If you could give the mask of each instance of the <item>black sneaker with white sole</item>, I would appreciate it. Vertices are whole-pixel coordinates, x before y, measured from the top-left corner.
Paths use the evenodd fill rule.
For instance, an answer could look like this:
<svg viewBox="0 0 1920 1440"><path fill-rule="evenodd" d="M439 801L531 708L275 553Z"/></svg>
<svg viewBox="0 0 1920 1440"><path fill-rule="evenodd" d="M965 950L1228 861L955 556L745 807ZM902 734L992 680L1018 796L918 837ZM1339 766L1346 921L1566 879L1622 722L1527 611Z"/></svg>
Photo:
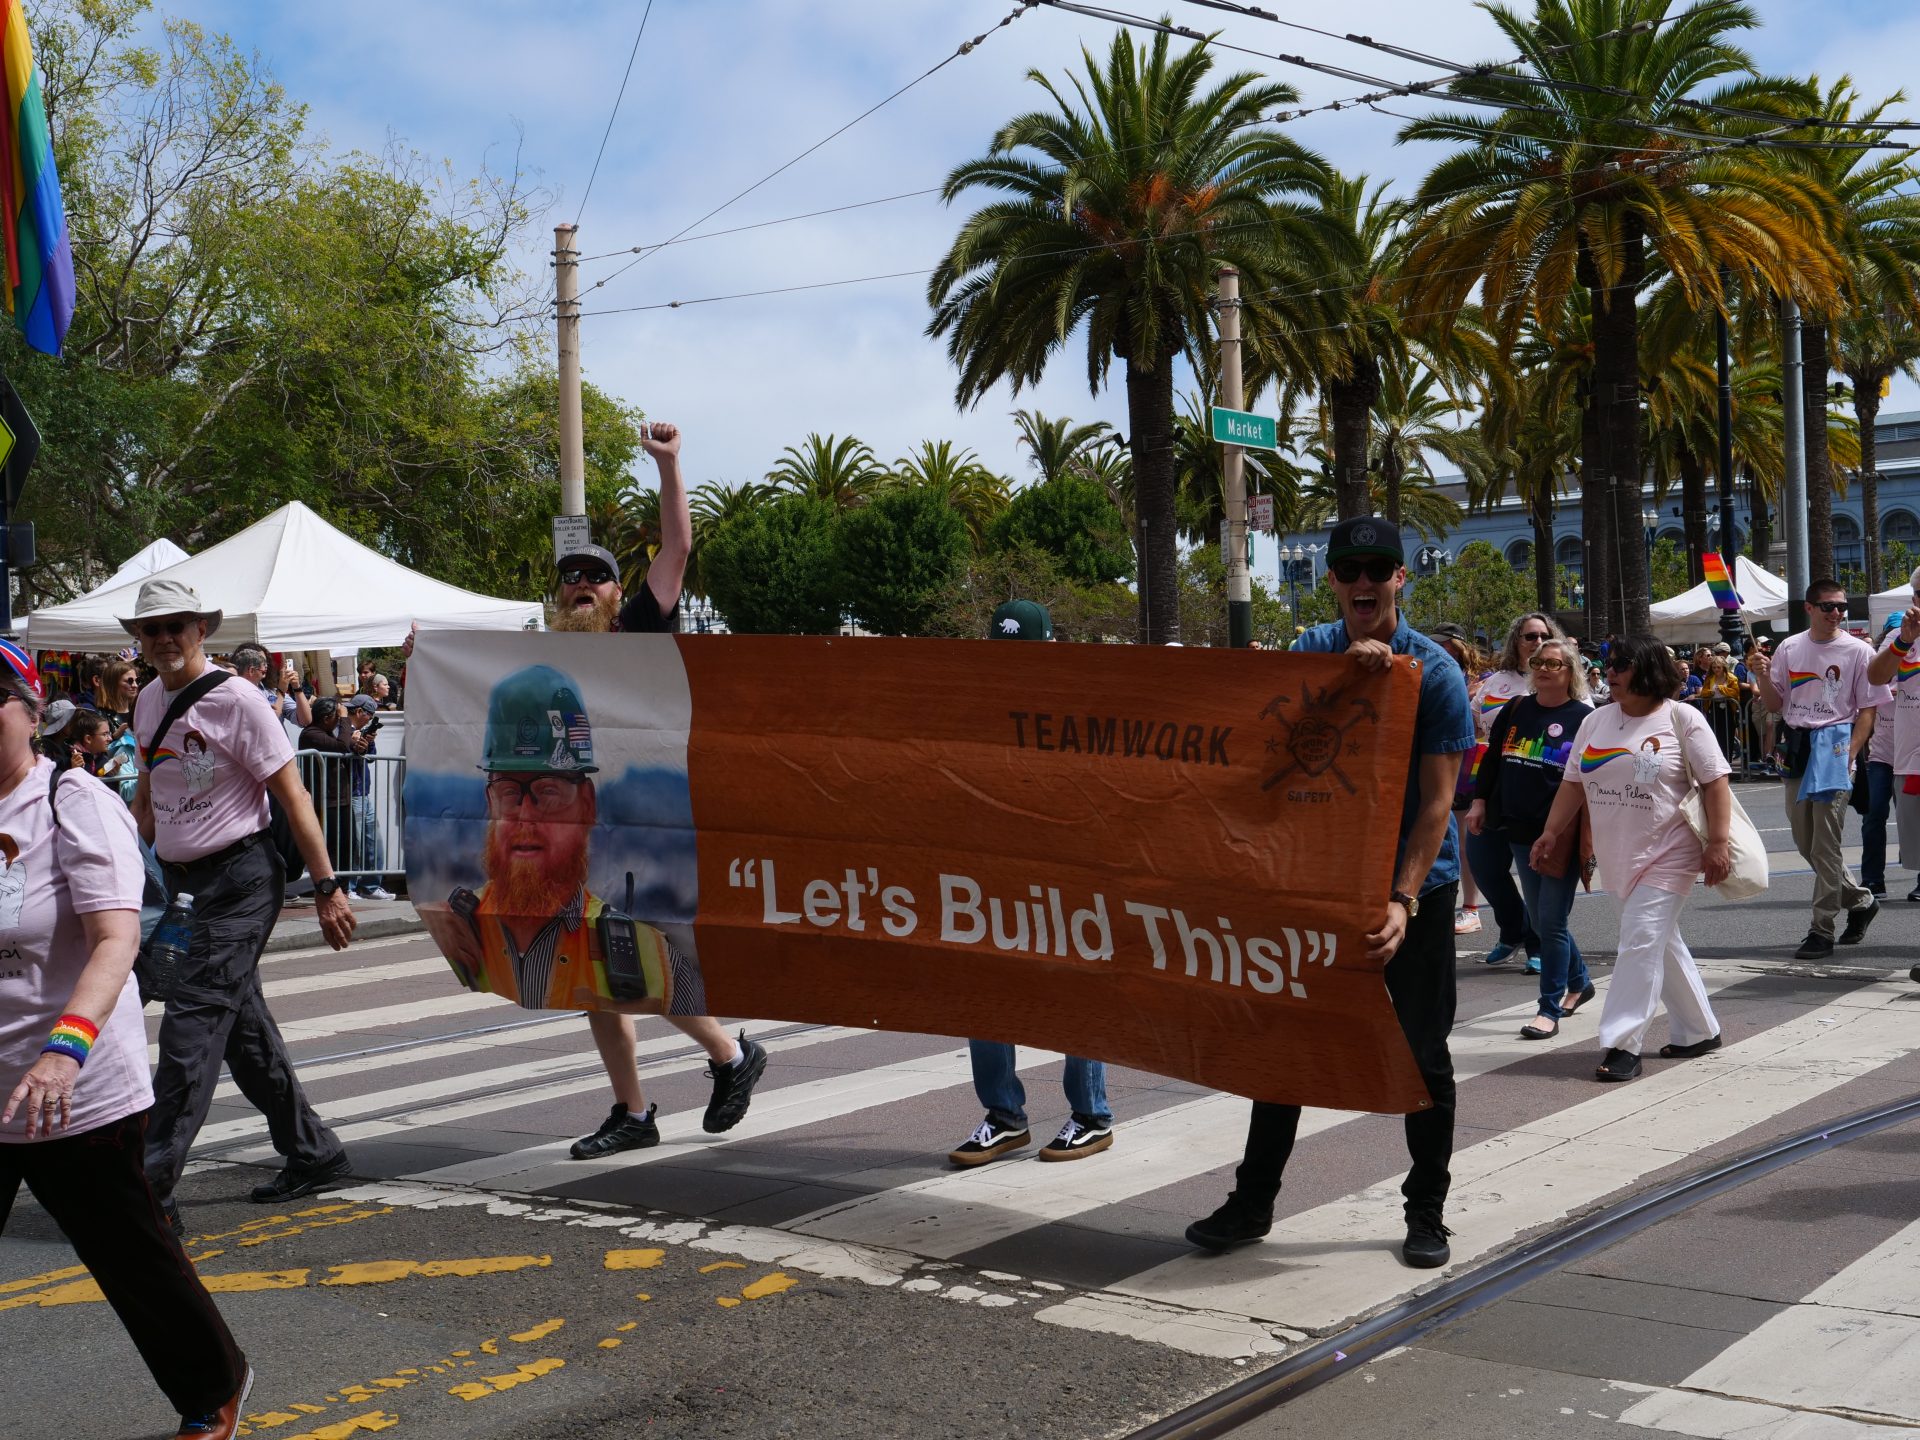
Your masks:
<svg viewBox="0 0 1920 1440"><path fill-rule="evenodd" d="M650 1104L643 1115L635 1117L624 1103L617 1103L611 1107L609 1115L593 1134L574 1142L569 1152L572 1159L599 1158L631 1150L654 1147L660 1142L660 1133L655 1118L657 1106Z"/></svg>
<svg viewBox="0 0 1920 1440"><path fill-rule="evenodd" d="M1026 1127L1013 1128L996 1125L990 1118L983 1121L962 1145L948 1153L949 1161L957 1166L970 1167L986 1164L1031 1143L1031 1133Z"/></svg>
<svg viewBox="0 0 1920 1440"><path fill-rule="evenodd" d="M713 1082L712 1095L703 1117L703 1130L708 1133L723 1133L734 1127L747 1114L752 1094L767 1065L768 1053L762 1045L748 1038L743 1029L738 1036L740 1055L733 1063L725 1066L708 1065L706 1072Z"/></svg>
<svg viewBox="0 0 1920 1440"><path fill-rule="evenodd" d="M1084 1122L1076 1117L1067 1120L1053 1140L1043 1147L1038 1156L1039 1160L1054 1162L1078 1159L1109 1149L1113 1143L1111 1122L1101 1123Z"/></svg>

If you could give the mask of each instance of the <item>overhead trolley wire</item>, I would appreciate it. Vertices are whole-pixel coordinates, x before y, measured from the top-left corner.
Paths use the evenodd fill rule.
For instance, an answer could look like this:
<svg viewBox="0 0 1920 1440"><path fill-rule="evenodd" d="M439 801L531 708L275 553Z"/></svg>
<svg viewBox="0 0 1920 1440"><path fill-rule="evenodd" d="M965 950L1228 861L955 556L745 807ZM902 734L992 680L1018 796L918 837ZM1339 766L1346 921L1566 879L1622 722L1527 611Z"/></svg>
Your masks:
<svg viewBox="0 0 1920 1440"><path fill-rule="evenodd" d="M653 4L653 0L648 0L646 5L612 109L596 155L575 221L577 227L590 194L629 80Z"/></svg>
<svg viewBox="0 0 1920 1440"><path fill-rule="evenodd" d="M1033 7L1033 0L1018 5L994 26L957 46L952 52L926 70L832 132L678 231L665 242L641 250L626 264L587 288L589 292L603 287L666 246L672 244L830 143L963 56L972 53L998 29L1008 26Z"/></svg>

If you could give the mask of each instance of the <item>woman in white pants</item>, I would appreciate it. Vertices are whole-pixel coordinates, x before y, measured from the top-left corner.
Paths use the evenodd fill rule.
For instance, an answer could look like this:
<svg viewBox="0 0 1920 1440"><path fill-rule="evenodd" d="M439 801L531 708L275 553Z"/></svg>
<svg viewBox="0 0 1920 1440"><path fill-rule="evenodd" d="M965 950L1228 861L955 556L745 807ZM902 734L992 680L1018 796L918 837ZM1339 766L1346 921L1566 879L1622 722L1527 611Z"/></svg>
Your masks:
<svg viewBox="0 0 1920 1440"><path fill-rule="evenodd" d="M1639 1076L1646 1032L1663 1002L1668 1013L1670 1042L1659 1051L1663 1058L1693 1058L1721 1047L1720 1031L1679 923L1696 876L1717 885L1731 869L1729 768L1705 719L1693 708L1673 702L1685 675L1664 644L1650 637L1632 637L1612 646L1607 664L1614 703L1591 713L1576 732L1567 772L1581 783L1560 787L1545 829L1530 856L1536 869L1562 846L1586 805L1602 879L1622 903L1617 959L1598 1028L1606 1054L1596 1073L1601 1081L1623 1082ZM1680 810L1691 783L1700 787L1710 837L1703 847Z"/></svg>

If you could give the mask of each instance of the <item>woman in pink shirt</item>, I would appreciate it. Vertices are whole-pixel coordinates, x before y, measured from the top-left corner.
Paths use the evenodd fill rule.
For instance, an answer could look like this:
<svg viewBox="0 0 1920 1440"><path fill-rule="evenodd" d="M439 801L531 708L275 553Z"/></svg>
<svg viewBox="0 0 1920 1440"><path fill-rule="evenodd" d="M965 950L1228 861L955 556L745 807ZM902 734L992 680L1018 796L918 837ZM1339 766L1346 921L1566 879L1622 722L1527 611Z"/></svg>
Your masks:
<svg viewBox="0 0 1920 1440"><path fill-rule="evenodd" d="M115 794L80 769L62 773L32 747L42 704L39 676L26 652L0 639L0 1096L0 1230L22 1181L59 1226L128 1331L161 1389L182 1416L180 1434L221 1439L234 1433L252 1373L217 1309L163 1217L143 1165L146 1119L152 1100L142 1008L131 974L145 871L131 814Z"/></svg>
<svg viewBox="0 0 1920 1440"><path fill-rule="evenodd" d="M1671 1041L1659 1051L1664 1058L1693 1058L1721 1047L1719 1026L1680 928L1681 912L1698 876L1718 885L1731 870L1729 766L1700 712L1673 699L1683 683L1682 669L1664 644L1650 637L1633 637L1614 644L1607 661L1614 703L1590 713L1575 734L1567 774L1581 783L1560 785L1545 829L1529 857L1538 868L1575 824L1582 804L1588 811L1601 878L1622 905L1617 958L1598 1028L1606 1055L1596 1074L1601 1081L1625 1082L1641 1074L1641 1053L1654 1013L1665 1001ZM1694 784L1701 789L1709 838L1703 848L1680 808Z"/></svg>

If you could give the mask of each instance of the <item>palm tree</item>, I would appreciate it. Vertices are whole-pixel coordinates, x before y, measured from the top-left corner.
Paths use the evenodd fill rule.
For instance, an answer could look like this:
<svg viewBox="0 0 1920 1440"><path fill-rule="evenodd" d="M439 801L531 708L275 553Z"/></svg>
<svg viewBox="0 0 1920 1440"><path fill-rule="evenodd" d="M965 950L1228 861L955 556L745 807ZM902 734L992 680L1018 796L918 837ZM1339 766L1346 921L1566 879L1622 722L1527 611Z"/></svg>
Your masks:
<svg viewBox="0 0 1920 1440"><path fill-rule="evenodd" d="M690 491L689 506L692 537L684 585L687 592L701 599L708 598L703 562L706 547L723 526L764 503L774 487L754 482L729 487L716 482L708 482Z"/></svg>
<svg viewBox="0 0 1920 1440"><path fill-rule="evenodd" d="M1657 263L1697 309L1721 302L1721 265L1761 287L1823 307L1833 301L1839 262L1823 215L1827 196L1817 180L1748 147L1699 145L1688 137L1711 132L1717 121L1676 103L1718 79L1742 77L1706 99L1750 107L1774 100L1782 110L1804 102L1804 91L1789 82L1763 79L1730 37L1758 22L1738 0L1700 0L1674 15L1674 0L1535 0L1532 16L1481 0L1509 45L1525 56L1531 77L1492 67L1450 82L1449 92L1505 109L1433 115L1406 125L1399 138L1465 146L1433 169L1421 187L1401 293L1415 311L1437 312L1441 326L1478 290L1494 332L1510 344L1527 318L1555 316L1576 285L1593 297L1593 360L1583 417L1583 506L1589 550L1590 629L1645 631L1649 591L1646 555L1639 541L1642 469L1638 297Z"/></svg>
<svg viewBox="0 0 1920 1440"><path fill-rule="evenodd" d="M956 452L952 441L924 441L919 450L894 462L894 482L928 486L945 491L948 502L966 522L976 552L980 547L990 522L1009 504L1010 493L1007 481L982 465L972 450Z"/></svg>
<svg viewBox="0 0 1920 1440"><path fill-rule="evenodd" d="M870 447L856 438L811 433L801 447L787 447L765 478L772 485L828 501L838 510L860 507L889 474L879 463Z"/></svg>
<svg viewBox="0 0 1920 1440"><path fill-rule="evenodd" d="M1384 497L1382 513L1396 526L1401 522L1403 489L1409 475L1416 474L1435 480L1427 455L1436 453L1460 471L1470 489L1485 482L1493 461L1477 427L1461 428L1461 400L1446 393L1436 373L1408 357L1381 366L1381 394L1374 407L1369 437L1369 474L1378 473Z"/></svg>
<svg viewBox="0 0 1920 1440"><path fill-rule="evenodd" d="M1316 327L1289 285L1320 250L1320 227L1308 205L1327 179L1324 163L1262 119L1296 97L1291 87L1241 72L1203 91L1214 60L1205 44L1174 54L1164 32L1144 46L1125 33L1115 35L1103 68L1088 51L1070 97L1039 71L1028 72L1056 107L1015 117L994 136L988 155L955 168L942 190L948 202L977 187L1002 195L967 218L929 283L930 335L945 336L958 371L957 401L974 406L1003 378L1018 388L1035 383L1077 329L1085 328L1088 379L1096 394L1117 358L1124 366L1141 550L1143 638L1156 645L1179 637L1173 431L1175 359L1194 359L1211 333L1215 274L1223 263L1240 269L1247 332L1283 350Z"/></svg>
<svg viewBox="0 0 1920 1440"><path fill-rule="evenodd" d="M1876 428L1883 387L1897 373L1920 381L1920 333L1912 311L1900 309L1886 296L1875 297L1876 287L1862 287L1868 290L1861 303L1848 311L1832 332L1834 367L1847 376L1855 407L1861 456L1859 465L1866 572L1869 589L1878 590L1884 582L1880 552Z"/></svg>
<svg viewBox="0 0 1920 1440"><path fill-rule="evenodd" d="M1013 414L1021 434L1020 442L1030 451L1029 459L1038 471L1042 482L1052 480L1069 469L1073 462L1112 433L1111 425L1104 421L1076 424L1069 418L1050 419L1037 411L1019 410Z"/></svg>
<svg viewBox="0 0 1920 1440"><path fill-rule="evenodd" d="M1537 608L1550 612L1561 608L1554 530L1558 496L1571 489L1580 452L1579 410L1591 364L1591 318L1582 294L1575 292L1553 325L1541 327L1529 319L1509 361L1515 383L1490 397L1481 425L1490 463L1483 485L1469 487L1469 509L1490 510L1511 490L1526 504L1533 533L1532 551Z"/></svg>
<svg viewBox="0 0 1920 1440"><path fill-rule="evenodd" d="M1225 517L1223 447L1213 438L1208 407L1200 394L1190 392L1182 397L1182 408L1176 416L1174 442L1177 506L1182 538L1191 543L1218 546ZM1295 528L1301 477L1299 468L1283 452L1246 451L1244 458L1247 492L1272 495L1275 499L1275 534L1286 534ZM1280 421L1281 444L1285 447L1291 427L1290 415Z"/></svg>

